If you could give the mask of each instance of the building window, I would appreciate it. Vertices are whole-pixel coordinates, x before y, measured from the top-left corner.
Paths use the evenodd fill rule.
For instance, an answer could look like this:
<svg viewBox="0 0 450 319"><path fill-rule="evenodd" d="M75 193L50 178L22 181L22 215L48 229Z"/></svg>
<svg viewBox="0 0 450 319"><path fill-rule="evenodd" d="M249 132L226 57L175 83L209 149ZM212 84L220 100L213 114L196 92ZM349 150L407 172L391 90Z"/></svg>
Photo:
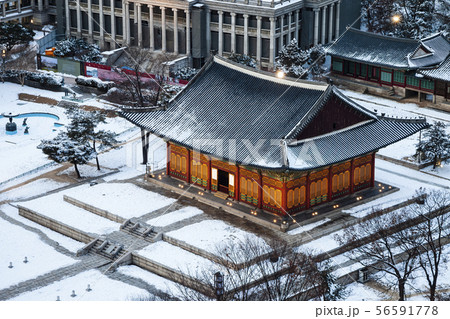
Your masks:
<svg viewBox="0 0 450 319"><path fill-rule="evenodd" d="M343 173L333 175L332 182L332 192L334 193L347 189L349 186L350 172L348 171L344 171L346 172L341 172Z"/></svg>
<svg viewBox="0 0 450 319"><path fill-rule="evenodd" d="M257 182L256 181L252 181L252 179L248 179L244 177L241 177L240 180L241 185L240 190L240 196L241 200L245 201L252 204L257 205L258 201L258 189L259 187ZM265 201L270 201L270 199L266 198L266 195L264 191L263 198Z"/></svg>
<svg viewBox="0 0 450 319"><path fill-rule="evenodd" d="M311 205L317 204L319 203L327 200L328 190L328 180L329 179L325 178L324 179L313 182L310 185L310 197Z"/></svg>
<svg viewBox="0 0 450 319"><path fill-rule="evenodd" d="M184 175L187 173L186 167L187 163L186 157L182 156L179 155L171 152L170 157L170 169L173 171L180 173Z"/></svg>
<svg viewBox="0 0 450 319"><path fill-rule="evenodd" d="M360 76L365 78L367 75L367 65L365 64L361 64L361 67Z"/></svg>
<svg viewBox="0 0 450 319"><path fill-rule="evenodd" d="M343 64L341 60L334 60L333 58L333 71L342 73L343 69Z"/></svg>
<svg viewBox="0 0 450 319"><path fill-rule="evenodd" d="M281 190L273 188L274 187L269 187L266 185L264 185L263 190L263 200L265 204L269 204L274 207L281 207L282 203L282 194Z"/></svg>
<svg viewBox="0 0 450 319"><path fill-rule="evenodd" d="M430 80L422 79L421 82L421 88L428 90L434 90L434 82Z"/></svg>
<svg viewBox="0 0 450 319"><path fill-rule="evenodd" d="M291 208L296 206L300 204L304 204L306 200L306 188L305 186L301 186L294 189L289 190L287 196L287 204L288 208Z"/></svg>
<svg viewBox="0 0 450 319"><path fill-rule="evenodd" d="M395 70L393 74L393 80L394 82L403 84L404 82L404 73L400 71Z"/></svg>
<svg viewBox="0 0 450 319"><path fill-rule="evenodd" d="M407 76L406 79L406 84L409 86L417 87L418 88L420 84L420 79L413 76Z"/></svg>
<svg viewBox="0 0 450 319"><path fill-rule="evenodd" d="M369 182L371 179L372 171L371 173L372 167L370 163L369 164L363 165L359 167L355 168L354 173L354 185L363 184L361 183Z"/></svg>
<svg viewBox="0 0 450 319"><path fill-rule="evenodd" d="M389 83L392 83L392 72L391 74L390 70L382 69L381 72L381 81Z"/></svg>

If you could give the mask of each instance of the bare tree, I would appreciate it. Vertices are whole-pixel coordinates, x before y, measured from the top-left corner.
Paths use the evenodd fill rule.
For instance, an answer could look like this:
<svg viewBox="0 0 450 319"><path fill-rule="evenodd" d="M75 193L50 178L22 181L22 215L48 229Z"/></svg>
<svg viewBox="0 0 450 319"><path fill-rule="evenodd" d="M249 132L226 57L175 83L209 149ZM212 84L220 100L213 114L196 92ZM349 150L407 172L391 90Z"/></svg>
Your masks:
<svg viewBox="0 0 450 319"><path fill-rule="evenodd" d="M17 57L15 59L11 59L6 65L6 70L8 70L11 76L16 78L23 87L25 82L28 72L36 70L36 63L35 61L36 53L34 49L27 45L28 46L21 46L19 50L15 52Z"/></svg>
<svg viewBox="0 0 450 319"><path fill-rule="evenodd" d="M291 248L285 242L272 242L270 247L265 241L247 237L244 241L233 241L227 242L217 248L216 255L221 262L207 269L202 269L189 277L194 277L204 283L206 291L214 292L214 273L220 271L224 276L224 291L223 300L253 301L260 300L309 300L317 297L324 285L322 274L312 254L299 252ZM214 295L207 295L191 289L187 283L178 285L178 295L185 300L214 300Z"/></svg>
<svg viewBox="0 0 450 319"><path fill-rule="evenodd" d="M407 227L409 219L406 211L404 209L385 214L380 213L378 214L374 213L372 218L346 228L342 235L337 235L335 238L341 246L345 245L353 249L345 254L350 259L360 263L360 264L377 272L382 275L390 275L396 278L400 302L405 300L405 285L415 270L419 268L418 255L418 250L415 231Z"/></svg>
<svg viewBox="0 0 450 319"><path fill-rule="evenodd" d="M415 239L420 247L419 263L421 267L428 284L429 299L433 302L436 298L436 291L440 272L446 263L446 256L443 251L445 245L450 242L450 218L449 214L450 208L450 193L447 191L432 191L427 194L423 191L419 191L419 195L427 195L423 202L409 206L410 214L418 217L421 222L411 228L417 235Z"/></svg>

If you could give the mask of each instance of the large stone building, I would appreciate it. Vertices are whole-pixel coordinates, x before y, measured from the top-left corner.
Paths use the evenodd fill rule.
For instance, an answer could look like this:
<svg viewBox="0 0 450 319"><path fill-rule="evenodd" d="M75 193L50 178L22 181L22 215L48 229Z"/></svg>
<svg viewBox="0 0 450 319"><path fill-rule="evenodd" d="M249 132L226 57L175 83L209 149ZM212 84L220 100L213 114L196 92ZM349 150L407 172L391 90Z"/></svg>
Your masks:
<svg viewBox="0 0 450 319"><path fill-rule="evenodd" d="M32 23L38 25L42 25L48 23L52 24L57 23L57 16L64 12L58 12L56 3L62 1L52 0L0 0L0 22L18 22L26 25Z"/></svg>
<svg viewBox="0 0 450 319"><path fill-rule="evenodd" d="M170 52L190 56L195 66L201 66L212 50L221 55L226 55L232 52L252 55L264 67L271 67L280 48L295 37L303 48L320 43L324 44L336 39L342 30L360 15L360 1L342 0L205 0L138 0L134 1L120 0L60 0L56 5L64 11L63 20L66 36L77 36L99 44L103 49L111 49L120 46L134 45L164 52Z"/></svg>

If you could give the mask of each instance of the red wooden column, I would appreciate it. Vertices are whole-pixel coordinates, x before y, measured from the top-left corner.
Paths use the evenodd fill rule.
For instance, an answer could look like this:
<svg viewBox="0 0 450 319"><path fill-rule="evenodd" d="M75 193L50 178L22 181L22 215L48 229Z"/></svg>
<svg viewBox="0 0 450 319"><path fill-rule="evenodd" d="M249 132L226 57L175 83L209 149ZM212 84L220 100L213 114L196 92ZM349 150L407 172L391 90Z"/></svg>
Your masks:
<svg viewBox="0 0 450 319"><path fill-rule="evenodd" d="M263 188L262 175L260 170L258 170L259 179L258 182L259 185L258 190L258 203L257 205L258 209L262 209L263 195Z"/></svg>
<svg viewBox="0 0 450 319"><path fill-rule="evenodd" d="M307 174L306 185L306 208L309 209L310 207L310 173Z"/></svg>
<svg viewBox="0 0 450 319"><path fill-rule="evenodd" d="M238 201L240 201L240 166L238 165L236 165L237 171L236 169L235 184L235 199Z"/></svg>
<svg viewBox="0 0 450 319"><path fill-rule="evenodd" d="M371 174L371 187L374 187L375 183L375 153L376 155L375 151L372 156L372 162L371 165L372 163L371 171L372 169Z"/></svg>
<svg viewBox="0 0 450 319"><path fill-rule="evenodd" d="M282 209L283 215L287 215L287 209L288 211L287 202L287 183L284 179L283 183L282 194Z"/></svg>
<svg viewBox="0 0 450 319"><path fill-rule="evenodd" d="M207 168L208 166L207 186L207 190L211 191L212 172L211 171L211 157L208 157L208 161ZM201 162L201 153L200 155L200 164Z"/></svg>
<svg viewBox="0 0 450 319"><path fill-rule="evenodd" d="M354 159L351 160L350 173L350 193L354 193Z"/></svg>
<svg viewBox="0 0 450 319"><path fill-rule="evenodd" d="M187 150L187 162L186 166L187 165L186 169L187 173L187 181L190 185L191 181L191 161L190 150L186 148Z"/></svg>
<svg viewBox="0 0 450 319"><path fill-rule="evenodd" d="M167 151L166 168L166 173L169 177L170 175L170 144L168 140L167 143L166 141L167 145L167 147L166 145Z"/></svg>
<svg viewBox="0 0 450 319"><path fill-rule="evenodd" d="M332 199L332 176L333 178L332 170L332 166L329 167L328 185L328 201L331 201Z"/></svg>

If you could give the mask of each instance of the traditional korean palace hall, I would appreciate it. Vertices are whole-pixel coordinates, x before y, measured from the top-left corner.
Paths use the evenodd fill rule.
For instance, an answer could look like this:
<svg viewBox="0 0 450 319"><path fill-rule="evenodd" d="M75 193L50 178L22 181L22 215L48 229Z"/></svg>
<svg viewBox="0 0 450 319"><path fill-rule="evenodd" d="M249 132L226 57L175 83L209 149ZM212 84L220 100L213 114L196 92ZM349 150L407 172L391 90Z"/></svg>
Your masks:
<svg viewBox="0 0 450 319"><path fill-rule="evenodd" d="M440 33L419 40L411 39L390 37L349 28L336 42L328 47L327 52L332 58L332 72L334 80L339 84L341 79L348 85L352 83L357 87L365 89L370 93L396 97L400 98L416 96L419 102L424 99L437 103L441 103L450 100L449 62L450 56L450 42Z"/></svg>
<svg viewBox="0 0 450 319"><path fill-rule="evenodd" d="M140 127L144 137L151 133L163 138L167 143L167 166L165 174L181 182L192 184L204 191L221 194L252 209L278 216L296 215L312 207L335 200L374 186L375 154L377 150L411 135L428 126L425 119L400 119L381 116L357 104L345 96L335 86L290 79L280 79L269 73L245 67L216 56L209 61L198 74L170 103L166 110L148 111L127 109L122 110L121 116Z"/></svg>

